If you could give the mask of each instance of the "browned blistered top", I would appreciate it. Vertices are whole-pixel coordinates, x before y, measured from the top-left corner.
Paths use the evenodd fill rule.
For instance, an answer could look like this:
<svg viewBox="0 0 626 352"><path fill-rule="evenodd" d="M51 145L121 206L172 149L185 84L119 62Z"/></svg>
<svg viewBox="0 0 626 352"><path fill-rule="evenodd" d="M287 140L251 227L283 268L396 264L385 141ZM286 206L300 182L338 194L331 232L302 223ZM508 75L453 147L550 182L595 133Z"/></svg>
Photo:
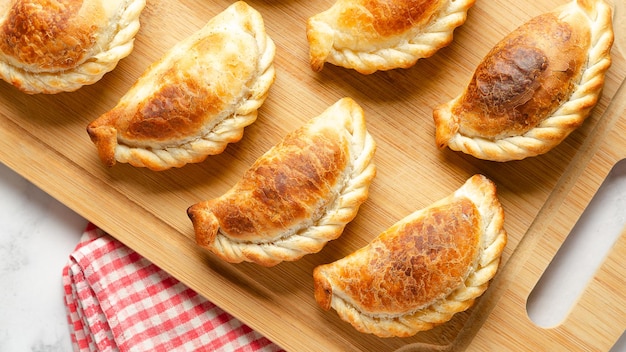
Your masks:
<svg viewBox="0 0 626 352"><path fill-rule="evenodd" d="M349 151L345 139L339 136L336 130L328 128L311 135L304 130L297 130L288 135L284 141L258 160L243 176L236 186L224 196L208 202L206 207L219 219L221 230L233 238L241 240L267 241L275 239L276 234L287 231L296 224L316 220L334 199L337 183L342 181L349 159ZM269 237L261 239L260 235Z"/></svg>
<svg viewBox="0 0 626 352"><path fill-rule="evenodd" d="M105 16L104 11L100 6L90 6L90 10L81 12L83 5L83 0L22 0L14 2L5 20L0 28L0 51L26 67L30 66L30 71L53 71L70 69L83 62L97 40L98 28Z"/></svg>
<svg viewBox="0 0 626 352"><path fill-rule="evenodd" d="M410 29L428 22L434 16L442 1L440 0L409 0L397 1L363 0L353 4L353 6L348 6L339 19L340 26L351 31L356 31L364 35L375 35L385 37L400 34Z"/></svg>
<svg viewBox="0 0 626 352"><path fill-rule="evenodd" d="M452 115L457 115L460 126L459 132L468 136L480 136L488 138L498 138L522 134L534 127L545 118L550 115L568 98L580 77L582 68L586 61L590 38L588 30L575 29L571 23L560 21L556 14L551 13L536 17L513 32L493 48L479 65L461 101L453 108Z"/></svg>
<svg viewBox="0 0 626 352"><path fill-rule="evenodd" d="M222 114L231 114L234 105L246 92L245 88L257 71L257 61L250 58L256 54L256 43L252 42L253 38L242 36L236 40L218 32L207 35L192 45L181 55L177 52L170 54L177 59L165 57L151 67L135 84L115 107L90 124L89 129L93 131L101 126L113 126L121 139L132 141L138 145L162 142L164 146L181 144L188 139L197 138L202 134L203 129L208 129L223 118ZM213 53L219 53L216 59Z"/></svg>
<svg viewBox="0 0 626 352"><path fill-rule="evenodd" d="M320 282L325 282L318 274L341 279L333 281L335 286L333 290L349 297L351 302L357 302L359 309L365 312L381 314L401 314L420 309L447 295L464 281L473 265L478 252L481 238L480 215L475 205L468 198L459 198L452 202L431 208L421 216L400 226L392 227L380 235L365 247L340 260L342 265L323 265L317 268L314 277ZM326 310L330 305L330 299L324 292L316 292L316 299ZM317 289L324 289L323 283Z"/></svg>

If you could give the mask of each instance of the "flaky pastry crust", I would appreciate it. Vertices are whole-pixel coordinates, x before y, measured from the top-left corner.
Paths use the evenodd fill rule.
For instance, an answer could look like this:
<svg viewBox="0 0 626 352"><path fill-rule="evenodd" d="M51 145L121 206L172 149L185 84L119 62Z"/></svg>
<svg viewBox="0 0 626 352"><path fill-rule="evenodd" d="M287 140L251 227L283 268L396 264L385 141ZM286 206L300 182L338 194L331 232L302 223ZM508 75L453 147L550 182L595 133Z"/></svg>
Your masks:
<svg viewBox="0 0 626 352"><path fill-rule="evenodd" d="M360 332L374 334L380 337L407 337L449 321L455 313L468 309L487 288L498 268L502 252L507 242L507 235L504 229L504 212L497 197L495 185L483 175L475 175L451 195L409 215L386 230L364 247L335 262L315 267L313 274L315 299L322 308L328 310L332 307L342 319L350 323Z"/></svg>
<svg viewBox="0 0 626 352"><path fill-rule="evenodd" d="M601 95L605 74L611 63L610 52L614 38L611 8L602 0L575 0L565 5L532 19L508 35L492 49L478 66L471 81L463 93L447 103L438 106L433 112L436 129L436 142L439 147L463 152L484 160L503 161L517 160L546 153L563 141L566 137L583 123Z"/></svg>
<svg viewBox="0 0 626 352"><path fill-rule="evenodd" d="M475 0L394 0L390 1L372 0L338 0L331 8L313 16L307 21L307 37L309 44L310 61L313 71L321 71L325 62L355 70L363 74L370 74L377 71L412 67L419 59L429 57L452 41L454 29L465 23L468 9L474 4Z"/></svg>
<svg viewBox="0 0 626 352"><path fill-rule="evenodd" d="M192 205L187 211L193 225L198 245L208 249L223 260L234 263L249 261L264 266L272 266L284 261L294 261L307 254L319 252L329 241L339 237L347 224L355 217L361 204L367 199L370 185L377 171L372 160L377 146L366 128L363 109L351 98L343 98L303 126L285 136L283 140L261 156L232 188L220 197Z"/></svg>
<svg viewBox="0 0 626 352"><path fill-rule="evenodd" d="M4 2L0 11L0 70L0 78L28 94L44 93L49 94L75 91L83 86L95 83L107 73L114 69L120 60L130 54L133 49L135 36L140 26L139 17L145 6L145 0L17 0Z"/></svg>
<svg viewBox="0 0 626 352"><path fill-rule="evenodd" d="M87 132L96 146L101 159L108 167L120 162L159 171L205 160L207 156L222 153L228 143L238 142L242 137L245 128L257 119L257 111L264 102L275 79L274 59L276 46L266 32L260 13L242 1L233 4L212 19L201 29L169 50L161 59L150 66L123 97L115 107L88 125Z"/></svg>

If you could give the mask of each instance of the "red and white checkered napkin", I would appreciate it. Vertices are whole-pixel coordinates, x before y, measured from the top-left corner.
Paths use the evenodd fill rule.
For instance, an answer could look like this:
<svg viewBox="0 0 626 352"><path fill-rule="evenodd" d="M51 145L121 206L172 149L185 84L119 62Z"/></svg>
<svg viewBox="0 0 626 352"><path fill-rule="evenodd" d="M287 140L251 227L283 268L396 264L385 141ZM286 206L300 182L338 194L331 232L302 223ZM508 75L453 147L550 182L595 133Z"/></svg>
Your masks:
<svg viewBox="0 0 626 352"><path fill-rule="evenodd" d="M63 272L65 299L74 351L262 351L281 351L279 347L199 295L138 254L93 225L89 224Z"/></svg>

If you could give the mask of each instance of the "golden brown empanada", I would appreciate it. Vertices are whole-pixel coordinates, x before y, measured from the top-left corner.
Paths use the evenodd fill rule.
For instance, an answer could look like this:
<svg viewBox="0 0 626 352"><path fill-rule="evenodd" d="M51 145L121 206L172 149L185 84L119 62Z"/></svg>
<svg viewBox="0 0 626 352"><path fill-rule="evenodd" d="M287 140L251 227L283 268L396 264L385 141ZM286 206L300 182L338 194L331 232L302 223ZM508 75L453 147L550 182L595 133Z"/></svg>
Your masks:
<svg viewBox="0 0 626 352"><path fill-rule="evenodd" d="M465 22L468 10L476 0L338 0L331 8L310 18L307 23L307 38L309 42L311 67L315 71L321 71L325 62L355 70L363 74L370 74L378 70L386 70L411 67L421 58L427 58L452 41L454 29Z"/></svg>
<svg viewBox="0 0 626 352"><path fill-rule="evenodd" d="M139 17L145 5L145 0L57 0L16 0L0 2L0 78L28 94L43 93L51 94L74 91L85 85L93 84L102 78L104 74L114 69L119 61L131 53L135 36L140 26Z"/></svg>
<svg viewBox="0 0 626 352"><path fill-rule="evenodd" d="M108 167L121 162L158 171L203 161L207 156L221 153L229 143L237 142L242 138L245 127L253 123L257 117L257 109L262 105L275 78L274 60L275 45L266 33L263 20L260 13L242 1L233 4L212 19L201 29L169 50L161 59L150 66L113 109L102 115L87 127L88 134L97 147L100 158Z"/></svg>
<svg viewBox="0 0 626 352"><path fill-rule="evenodd" d="M236 263L244 261L255 262L264 266L272 266L284 261L294 261L305 255L320 251L328 241L339 238L346 224L356 216L359 207L367 199L369 186L376 172L372 159L375 152L375 142L367 130L362 108L351 98L343 98L300 128L286 135L284 139L259 158L243 176L239 182L221 197L192 205L187 211L195 230L197 243L226 261Z"/></svg>
<svg viewBox="0 0 626 352"><path fill-rule="evenodd" d="M598 100L603 86L605 73L611 64L610 51L614 36L612 26L611 9L603 0L575 0L551 12L532 19L508 35L491 50L477 67L473 77L463 93L454 99L436 108L433 113L436 127L436 143L441 148L448 146L453 150L461 151L481 159L496 161L517 160L545 153L560 143L573 131L582 124Z"/></svg>
<svg viewBox="0 0 626 352"><path fill-rule="evenodd" d="M483 175L475 175L451 195L404 218L379 235L366 246L335 262L316 267L313 274L315 299L323 309L334 308L342 319L350 323L360 332L371 333L381 337L407 337L446 322L456 313L468 309L487 288L499 265L502 252L507 240L507 235L503 227L504 213L497 197L495 185Z"/></svg>

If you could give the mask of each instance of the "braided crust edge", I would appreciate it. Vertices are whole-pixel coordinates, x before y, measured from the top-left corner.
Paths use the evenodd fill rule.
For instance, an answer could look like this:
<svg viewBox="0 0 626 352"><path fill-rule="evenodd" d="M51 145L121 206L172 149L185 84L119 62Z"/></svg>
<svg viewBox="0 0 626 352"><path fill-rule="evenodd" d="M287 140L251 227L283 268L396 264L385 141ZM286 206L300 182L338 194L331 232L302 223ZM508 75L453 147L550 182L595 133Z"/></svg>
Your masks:
<svg viewBox="0 0 626 352"><path fill-rule="evenodd" d="M468 137L457 132L451 135L447 143L450 149L472 155L480 159L503 162L522 159L546 153L559 144L572 132L582 124L598 101L603 87L605 73L611 65L610 52L614 38L612 27L612 9L602 0L595 1L595 5L582 0L575 0L562 8L563 13L574 11L582 11L589 19L591 31L591 45L588 55L588 59L580 79L568 100L549 116L532 129L520 136L513 136L495 140L477 137ZM443 120L451 121L454 117L450 114L450 107L455 105L461 98L460 94L444 106L440 111Z"/></svg>
<svg viewBox="0 0 626 352"><path fill-rule="evenodd" d="M125 58L132 52L134 45L134 39L140 27L140 15L146 4L146 0L130 0L119 16L114 25L120 24L119 29L103 51L87 59L71 70L56 72L29 72L3 62L0 66L0 75L2 79L12 84L22 91L28 94L54 94L64 92L73 92L84 86L96 83L107 73L113 70L121 59Z"/></svg>
<svg viewBox="0 0 626 352"><path fill-rule="evenodd" d="M268 96L269 90L275 79L274 57L276 48L272 39L267 35L261 14L243 2L239 2L239 6L246 12L238 15L242 28L246 28L254 37L258 46L260 55L257 64L260 75L247 86L248 91L232 114L225 116L207 133L195 139L182 144L161 149L144 148L119 143L115 147L115 158L118 162L131 164L136 167L146 167L155 171L160 171L176 167L181 167L189 163L196 163L205 160L208 155L216 155L224 151L227 145L239 141L243 137L244 129L256 121L258 110Z"/></svg>
<svg viewBox="0 0 626 352"><path fill-rule="evenodd" d="M226 234L219 230L210 250L224 260L235 263L246 261L254 262L264 266L273 266L283 261L294 261L308 254L319 252L328 242L337 238L341 235L347 223L353 220L357 213L360 206L368 197L370 184L376 173L376 167L372 161L376 146L374 139L367 130L363 110L355 101L349 98L343 98L323 112L319 118L333 119L337 125L342 125L350 139L350 163L351 169L347 172L345 183L334 202L326 211L321 218L312 225L285 237L271 242L258 243L234 241Z"/></svg>
<svg viewBox="0 0 626 352"><path fill-rule="evenodd" d="M453 41L453 30L465 23L467 16L467 12L474 4L476 0L447 0L445 6L424 28L412 29L396 38L393 45L366 52L347 47L336 47L336 41L346 42L345 37L351 35L335 30L330 24L323 21L322 13L310 18L307 25L307 33L310 45L320 45L326 48L313 48L310 59L313 71L321 71L325 62L346 68L353 69L362 74L369 74L379 71L412 67L419 59L431 57L440 49L448 45ZM317 55L318 52L324 52L324 55ZM343 38L338 41L334 38ZM409 38L401 38L405 36Z"/></svg>
<svg viewBox="0 0 626 352"><path fill-rule="evenodd" d="M431 329L450 320L454 314L464 311L471 307L479 296L488 288L490 280L495 276L500 263L501 254L507 242L507 234L503 227L504 221L504 212L496 195L495 185L483 175L475 175L466 181L464 185L448 197L436 202L432 206L448 201L450 197L455 198L465 197L471 200L476 206L481 216L481 228L483 232L481 238L481 245L476 263L463 283L448 295L419 310L401 315L388 317L369 315L360 311L356 307L337 295L333 294L331 304L341 318L350 323L360 332L371 333L380 337L409 337L419 332Z"/></svg>

